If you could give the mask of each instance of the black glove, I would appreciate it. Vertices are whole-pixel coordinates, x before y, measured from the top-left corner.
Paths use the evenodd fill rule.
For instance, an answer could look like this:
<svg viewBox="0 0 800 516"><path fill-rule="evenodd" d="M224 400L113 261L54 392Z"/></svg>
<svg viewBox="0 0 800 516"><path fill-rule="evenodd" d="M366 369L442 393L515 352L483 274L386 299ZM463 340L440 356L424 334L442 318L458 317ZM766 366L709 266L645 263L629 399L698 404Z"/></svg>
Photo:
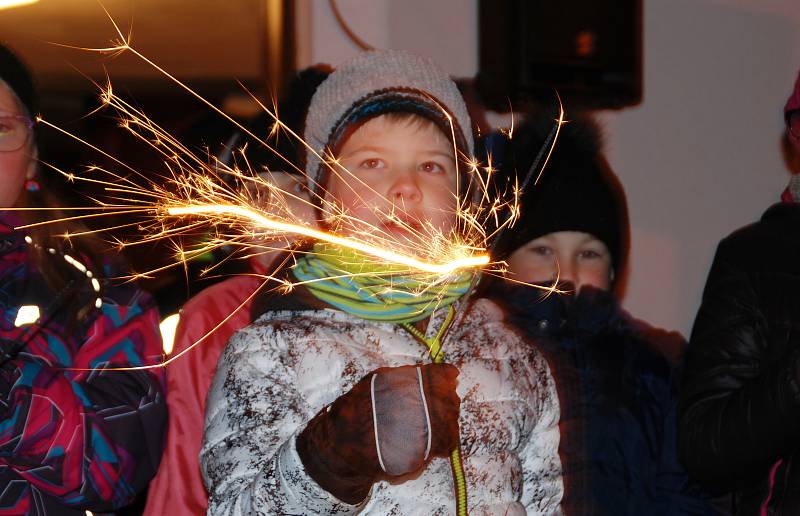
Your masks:
<svg viewBox="0 0 800 516"><path fill-rule="evenodd" d="M458 370L450 364L428 364L378 369L368 374L349 391L317 414L297 437L296 448L308 474L321 486L342 501L352 504L358 503L366 497L373 483L383 478L399 477L421 469L432 457L446 457L459 443L458 422L460 400L456 392Z"/></svg>

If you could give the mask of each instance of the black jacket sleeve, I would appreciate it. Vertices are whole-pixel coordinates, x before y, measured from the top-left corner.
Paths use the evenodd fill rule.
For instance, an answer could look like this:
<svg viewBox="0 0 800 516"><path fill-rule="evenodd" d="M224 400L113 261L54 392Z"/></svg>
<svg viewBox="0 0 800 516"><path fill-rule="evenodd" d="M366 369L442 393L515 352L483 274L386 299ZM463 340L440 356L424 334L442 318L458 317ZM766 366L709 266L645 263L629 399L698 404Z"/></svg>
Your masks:
<svg viewBox="0 0 800 516"><path fill-rule="evenodd" d="M764 314L761 300L762 285L757 282L762 276L741 258L745 253L751 256L759 249L745 249L729 238L720 244L709 275L688 348L679 409L679 451L682 462L690 474L711 488L727 490L762 477L773 463L800 444L800 398L797 386L798 356L790 346L772 346L781 330L773 325Z"/></svg>

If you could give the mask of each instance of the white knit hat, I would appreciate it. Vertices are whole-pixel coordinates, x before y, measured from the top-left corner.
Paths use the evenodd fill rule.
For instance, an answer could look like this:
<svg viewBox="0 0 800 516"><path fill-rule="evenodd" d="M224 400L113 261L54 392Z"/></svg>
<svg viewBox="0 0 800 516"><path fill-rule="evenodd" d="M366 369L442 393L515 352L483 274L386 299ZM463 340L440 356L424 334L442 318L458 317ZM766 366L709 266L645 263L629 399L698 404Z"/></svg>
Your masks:
<svg viewBox="0 0 800 516"><path fill-rule="evenodd" d="M361 53L338 67L319 87L312 98L307 115L304 134L305 141L321 156L326 156L326 148L336 144L338 137L348 125L382 114L398 111L413 112L449 125L448 114L453 123L458 147L472 156L474 150L471 123L464 101L454 82L432 60L405 51L393 50L374 50ZM317 156L308 151L305 166L306 175L317 182L321 182L323 169Z"/></svg>

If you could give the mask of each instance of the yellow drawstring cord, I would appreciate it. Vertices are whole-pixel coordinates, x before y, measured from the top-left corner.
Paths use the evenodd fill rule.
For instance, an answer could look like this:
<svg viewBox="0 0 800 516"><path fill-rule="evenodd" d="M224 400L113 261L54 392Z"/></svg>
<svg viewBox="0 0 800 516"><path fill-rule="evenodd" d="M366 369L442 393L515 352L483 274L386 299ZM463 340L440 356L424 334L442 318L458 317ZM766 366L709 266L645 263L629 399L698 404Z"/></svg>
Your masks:
<svg viewBox="0 0 800 516"><path fill-rule="evenodd" d="M452 323L455 316L455 310L452 305L448 307L448 312L445 320L437 332L436 336L430 340L426 339L423 333L409 323L402 323L401 325L420 342L425 344L434 363L440 363L444 361L444 355L441 351L442 343L443 338ZM463 463L461 459L460 448L459 444L452 451L450 455L450 463L453 476L456 499L456 512L457 516L468 516L467 503L467 494L466 481Z"/></svg>

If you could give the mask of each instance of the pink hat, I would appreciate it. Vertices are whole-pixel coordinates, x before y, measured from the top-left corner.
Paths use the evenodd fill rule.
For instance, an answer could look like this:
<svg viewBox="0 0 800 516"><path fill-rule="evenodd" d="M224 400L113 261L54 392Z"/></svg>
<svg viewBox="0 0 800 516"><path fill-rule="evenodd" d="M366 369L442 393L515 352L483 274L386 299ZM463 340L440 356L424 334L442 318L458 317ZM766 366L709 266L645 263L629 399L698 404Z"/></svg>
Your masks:
<svg viewBox="0 0 800 516"><path fill-rule="evenodd" d="M786 135L789 143L800 153L800 141L789 128L790 121L788 117L789 113L800 108L800 72L795 83L793 92L787 101L784 110L784 117L787 124ZM800 202L800 174L793 174L789 185L784 191L781 197L783 202L792 202L796 203Z"/></svg>
<svg viewBox="0 0 800 516"><path fill-rule="evenodd" d="M786 104L784 108L784 115L786 115L791 111L795 110L800 109L800 72L794 85L794 89Z"/></svg>
<svg viewBox="0 0 800 516"><path fill-rule="evenodd" d="M794 148L800 151L800 139L795 135L796 133L789 130L789 113L798 109L800 109L800 73L798 73L797 78L794 84L794 90L783 108L783 116L786 123L786 135Z"/></svg>

